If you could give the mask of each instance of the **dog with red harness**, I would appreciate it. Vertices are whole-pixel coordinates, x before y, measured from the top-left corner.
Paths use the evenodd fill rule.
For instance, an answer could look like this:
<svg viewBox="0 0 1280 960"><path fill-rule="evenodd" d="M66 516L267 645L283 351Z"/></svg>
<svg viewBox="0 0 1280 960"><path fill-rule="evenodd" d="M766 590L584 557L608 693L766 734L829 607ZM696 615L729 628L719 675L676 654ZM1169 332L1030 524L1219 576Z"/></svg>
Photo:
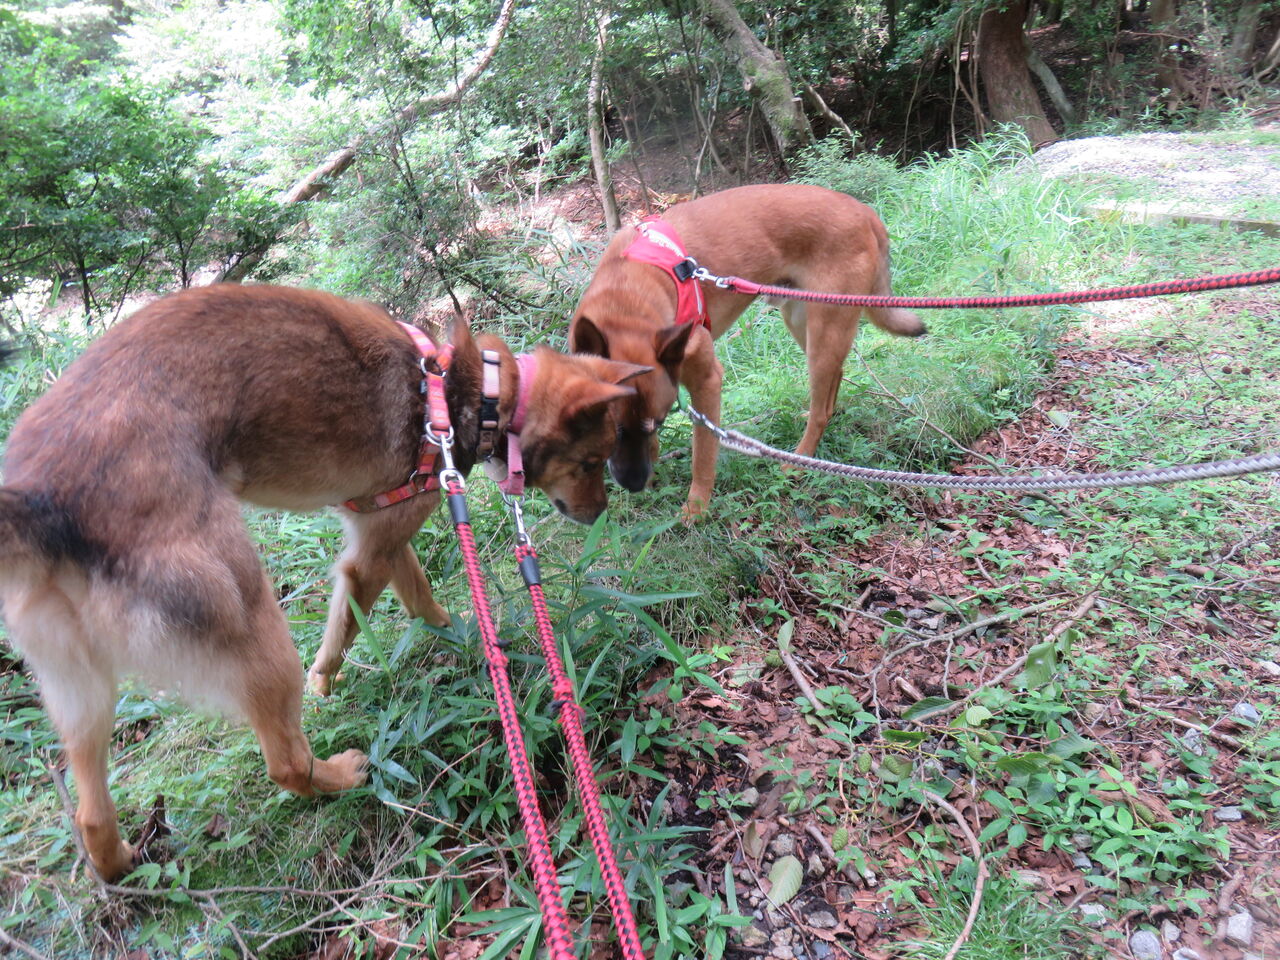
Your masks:
<svg viewBox="0 0 1280 960"><path fill-rule="evenodd" d="M724 334L754 298L700 283L692 272L699 265L720 276L740 276L760 283L849 294L890 295L888 233L871 208L845 194L810 185L773 184L737 187L671 207L660 217L620 231L607 246L573 315L569 335L570 349L652 368L651 372L634 378L635 396L620 401L618 444L608 464L614 480L632 492L649 484L658 452L658 429L674 404L680 383L688 388L694 407L719 422L723 369L715 355L713 341ZM926 332L923 322L909 309L836 306L787 300L780 303L784 322L808 359L810 404L807 425L796 452L812 456L833 412L843 367L864 311L873 324L896 335L917 336ZM693 437L692 482L684 509L686 518L696 517L710 504L719 441L700 426Z"/></svg>

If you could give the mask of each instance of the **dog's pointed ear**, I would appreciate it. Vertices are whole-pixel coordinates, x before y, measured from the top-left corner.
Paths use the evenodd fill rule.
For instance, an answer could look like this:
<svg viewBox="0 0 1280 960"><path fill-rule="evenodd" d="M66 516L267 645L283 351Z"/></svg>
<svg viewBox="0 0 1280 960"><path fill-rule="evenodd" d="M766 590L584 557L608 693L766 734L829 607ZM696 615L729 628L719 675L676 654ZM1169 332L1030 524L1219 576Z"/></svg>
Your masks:
<svg viewBox="0 0 1280 960"><path fill-rule="evenodd" d="M599 414L604 406L616 400L636 394L635 388L628 385L616 384L601 380L585 380L575 385L571 396L565 404L565 419L572 420Z"/></svg>
<svg viewBox="0 0 1280 960"><path fill-rule="evenodd" d="M641 375L652 371L653 367L595 357L587 358L583 357L592 361L591 368L601 381L616 384L623 384Z"/></svg>
<svg viewBox="0 0 1280 960"><path fill-rule="evenodd" d="M609 356L607 339L602 331L586 316L580 316L573 323L570 333L570 352L575 353L587 354L606 358Z"/></svg>
<svg viewBox="0 0 1280 960"><path fill-rule="evenodd" d="M459 313L449 323L446 335L449 343L459 352L466 351L472 347L473 341L467 318Z"/></svg>
<svg viewBox="0 0 1280 960"><path fill-rule="evenodd" d="M694 323L683 323L666 328L656 334L654 343L655 353L659 363L668 370L674 380L684 357L688 341L695 327Z"/></svg>

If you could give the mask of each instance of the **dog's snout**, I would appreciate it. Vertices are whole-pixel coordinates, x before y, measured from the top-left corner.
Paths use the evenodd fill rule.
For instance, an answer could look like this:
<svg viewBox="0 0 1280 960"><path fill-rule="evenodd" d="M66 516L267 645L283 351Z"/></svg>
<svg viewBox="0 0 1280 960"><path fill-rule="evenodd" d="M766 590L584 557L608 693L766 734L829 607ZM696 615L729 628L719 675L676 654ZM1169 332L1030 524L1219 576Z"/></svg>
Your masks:
<svg viewBox="0 0 1280 960"><path fill-rule="evenodd" d="M614 480L625 489L631 492L642 492L648 484L651 472L647 463L620 463L610 460L609 465L610 473Z"/></svg>

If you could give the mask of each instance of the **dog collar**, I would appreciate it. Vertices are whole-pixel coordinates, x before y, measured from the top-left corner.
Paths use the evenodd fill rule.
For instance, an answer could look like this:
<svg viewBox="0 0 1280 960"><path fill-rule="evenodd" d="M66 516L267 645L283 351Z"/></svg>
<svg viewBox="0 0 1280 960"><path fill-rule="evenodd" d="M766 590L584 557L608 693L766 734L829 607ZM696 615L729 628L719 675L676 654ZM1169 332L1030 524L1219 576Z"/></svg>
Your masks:
<svg viewBox="0 0 1280 960"><path fill-rule="evenodd" d="M425 332L409 324L397 322L407 332L420 354L419 365L423 375L419 389L424 401L423 430L416 466L405 484L382 493L367 497L353 498L343 502L342 506L356 512L372 512L406 500L421 493L439 488L438 474L440 454L439 447L428 438L432 435L443 436L450 428L444 380L453 356L452 345L436 345Z"/></svg>
<svg viewBox="0 0 1280 960"><path fill-rule="evenodd" d="M693 276L697 263L689 256L673 226L659 217L646 218L637 225L637 237L622 251L625 258L657 266L670 276L675 285L677 298L675 324L693 323L710 328L710 322L700 284Z"/></svg>
<svg viewBox="0 0 1280 960"><path fill-rule="evenodd" d="M496 482L504 495L518 497L523 495L525 482L520 437L527 416L533 383L537 370L536 355L526 352L515 357L519 377L516 406L508 426L506 476Z"/></svg>

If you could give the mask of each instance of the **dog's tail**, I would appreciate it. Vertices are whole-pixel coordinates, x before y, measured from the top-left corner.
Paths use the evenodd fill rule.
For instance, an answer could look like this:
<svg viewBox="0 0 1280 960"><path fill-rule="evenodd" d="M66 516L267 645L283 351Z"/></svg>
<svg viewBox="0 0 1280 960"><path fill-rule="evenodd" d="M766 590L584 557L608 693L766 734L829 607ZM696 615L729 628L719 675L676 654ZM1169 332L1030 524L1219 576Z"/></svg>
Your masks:
<svg viewBox="0 0 1280 960"><path fill-rule="evenodd" d="M43 520L28 494L18 489L0 486L0 577L28 572L34 567L48 561L45 542L49 539L42 535Z"/></svg>
<svg viewBox="0 0 1280 960"><path fill-rule="evenodd" d="M876 307L867 309L866 313L871 322L880 328L892 334L913 337L920 336L927 332L925 325L916 313L908 309L897 307ZM881 296L892 296L890 276L890 264L887 246L882 251L881 262L873 294Z"/></svg>

